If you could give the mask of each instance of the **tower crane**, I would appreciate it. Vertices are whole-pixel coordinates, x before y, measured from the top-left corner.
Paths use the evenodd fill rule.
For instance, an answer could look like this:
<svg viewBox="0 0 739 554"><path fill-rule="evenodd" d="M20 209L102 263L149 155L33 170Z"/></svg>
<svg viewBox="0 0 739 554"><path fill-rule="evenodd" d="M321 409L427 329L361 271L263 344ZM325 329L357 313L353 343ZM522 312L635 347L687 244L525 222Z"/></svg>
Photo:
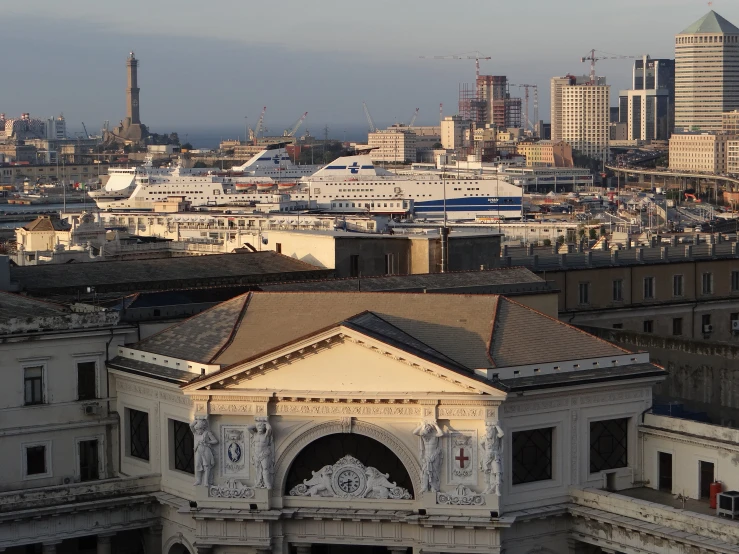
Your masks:
<svg viewBox="0 0 739 554"><path fill-rule="evenodd" d="M296 122L291 129L284 131L283 136L288 137L293 137L304 121L308 114L306 111Z"/></svg>
<svg viewBox="0 0 739 554"><path fill-rule="evenodd" d="M469 60L475 60L476 68L476 83L480 73L480 60L491 60L492 58L488 56L485 56L476 50L475 52L470 52L457 55L441 56L420 56L421 59L433 59L437 60L442 59Z"/></svg>
<svg viewBox="0 0 739 554"><path fill-rule="evenodd" d="M369 132L374 133L376 130L376 128L368 108L365 101L364 103L363 101L363 107L366 118L369 125Z"/></svg>
<svg viewBox="0 0 739 554"><path fill-rule="evenodd" d="M537 125L539 121L538 90L538 86L534 84L521 84L517 85L510 85L525 89L525 111L526 123L530 126L532 131L536 131L535 125ZM529 92L530 88L534 90L534 97L533 101L534 107L534 118L535 124L529 119L529 100L530 96Z"/></svg>
<svg viewBox="0 0 739 554"><path fill-rule="evenodd" d="M612 54L591 49L588 56L580 58L582 62L590 61L590 83L595 85L596 77L595 65L597 61L612 59L639 59L644 56L629 56ZM596 57L596 52L607 55ZM648 54L646 58L650 58Z"/></svg>
<svg viewBox="0 0 739 554"><path fill-rule="evenodd" d="M86 138L89 139L90 137L85 125L83 121L82 123L83 129L85 133Z"/></svg>
<svg viewBox="0 0 739 554"><path fill-rule="evenodd" d="M419 108L416 108L416 109L408 125L409 128L412 127L415 122L419 112Z"/></svg>
<svg viewBox="0 0 739 554"><path fill-rule="evenodd" d="M258 137L263 127L263 122L265 114L267 108L265 105L258 120L257 125L254 132L254 145L258 144L257 143Z"/></svg>

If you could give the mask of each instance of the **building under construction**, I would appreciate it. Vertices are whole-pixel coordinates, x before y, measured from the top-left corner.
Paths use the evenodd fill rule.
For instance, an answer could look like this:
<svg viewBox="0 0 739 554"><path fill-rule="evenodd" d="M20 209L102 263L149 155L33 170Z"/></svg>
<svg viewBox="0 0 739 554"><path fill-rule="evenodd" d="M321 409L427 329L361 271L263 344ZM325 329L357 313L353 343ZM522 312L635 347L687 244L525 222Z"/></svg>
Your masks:
<svg viewBox="0 0 739 554"><path fill-rule="evenodd" d="M506 76L478 75L475 87L465 84L460 85L459 94L459 114L462 118L474 122L477 128L483 128L488 125L493 125L499 129L518 128L522 127L522 102L520 98L511 98L509 90L509 84Z"/></svg>

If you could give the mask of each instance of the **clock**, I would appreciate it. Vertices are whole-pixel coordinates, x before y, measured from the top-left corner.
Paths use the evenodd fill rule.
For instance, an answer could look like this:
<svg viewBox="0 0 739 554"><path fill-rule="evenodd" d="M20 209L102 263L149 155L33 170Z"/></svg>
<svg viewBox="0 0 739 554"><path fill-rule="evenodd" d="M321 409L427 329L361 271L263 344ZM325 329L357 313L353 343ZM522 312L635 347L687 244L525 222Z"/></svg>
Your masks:
<svg viewBox="0 0 739 554"><path fill-rule="evenodd" d="M137 107L139 103L137 99L133 99L131 103L132 103L132 106Z"/></svg>
<svg viewBox="0 0 739 554"><path fill-rule="evenodd" d="M362 479L356 471L352 469L344 469L339 472L337 479L337 483L339 488L343 493L351 495L357 492L360 487Z"/></svg>

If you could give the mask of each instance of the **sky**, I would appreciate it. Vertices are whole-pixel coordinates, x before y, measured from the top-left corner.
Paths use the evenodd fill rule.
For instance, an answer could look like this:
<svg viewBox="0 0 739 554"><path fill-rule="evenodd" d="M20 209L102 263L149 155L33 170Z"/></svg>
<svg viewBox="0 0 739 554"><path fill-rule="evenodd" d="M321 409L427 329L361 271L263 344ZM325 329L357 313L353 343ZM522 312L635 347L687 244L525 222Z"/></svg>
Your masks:
<svg viewBox="0 0 739 554"><path fill-rule="evenodd" d="M580 61L591 49L626 56L674 57L673 36L709 11L708 2L692 0L524 0L470 0L458 2L435 0L279 0L129 0L122 2L91 0L0 0L4 28L0 36L0 111L11 117L27 112L40 117L63 113L71 130L80 130L83 121L90 133L99 132L105 119L116 125L125 115L125 58L132 49L140 61L141 119L154 132L177 131L182 136L207 130L243 138L245 122L254 127L263 106L267 106L265 126L278 135L308 111L303 129L321 137L325 124L333 137L367 127L361 102L366 101L377 126L409 121L416 108L420 109L416 124L438 124L440 102L445 115L456 113L459 83L474 83L474 60L423 60L423 56L458 55L477 51L493 59L481 61L482 74L507 75L511 83L539 85L540 119L549 120L549 79L556 75L588 73L589 65ZM629 88L632 59L598 61L597 73L608 78L613 106L619 89ZM712 9L739 26L739 1L714 0Z"/></svg>

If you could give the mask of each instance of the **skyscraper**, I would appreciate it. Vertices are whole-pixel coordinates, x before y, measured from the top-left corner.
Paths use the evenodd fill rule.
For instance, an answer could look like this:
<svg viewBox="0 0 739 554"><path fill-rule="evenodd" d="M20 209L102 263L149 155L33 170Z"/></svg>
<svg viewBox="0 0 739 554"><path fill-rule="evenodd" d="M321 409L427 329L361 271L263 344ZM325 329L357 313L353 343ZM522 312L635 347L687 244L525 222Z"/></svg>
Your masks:
<svg viewBox="0 0 739 554"><path fill-rule="evenodd" d="M606 77L597 77L593 84L588 76L577 77L569 75L565 77L556 77L551 79L551 110L552 140L556 142L564 141L581 154L600 159L606 158L608 154L610 110L610 86L606 84Z"/></svg>
<svg viewBox="0 0 739 554"><path fill-rule="evenodd" d="M722 112L739 109L739 29L715 12L711 11L676 36L675 50L675 131L722 131Z"/></svg>
<svg viewBox="0 0 739 554"><path fill-rule="evenodd" d="M619 102L619 123L627 123L627 140L668 140L674 127L675 61L668 59L653 59L645 56L640 60L636 60L634 64L631 90L620 91Z"/></svg>

